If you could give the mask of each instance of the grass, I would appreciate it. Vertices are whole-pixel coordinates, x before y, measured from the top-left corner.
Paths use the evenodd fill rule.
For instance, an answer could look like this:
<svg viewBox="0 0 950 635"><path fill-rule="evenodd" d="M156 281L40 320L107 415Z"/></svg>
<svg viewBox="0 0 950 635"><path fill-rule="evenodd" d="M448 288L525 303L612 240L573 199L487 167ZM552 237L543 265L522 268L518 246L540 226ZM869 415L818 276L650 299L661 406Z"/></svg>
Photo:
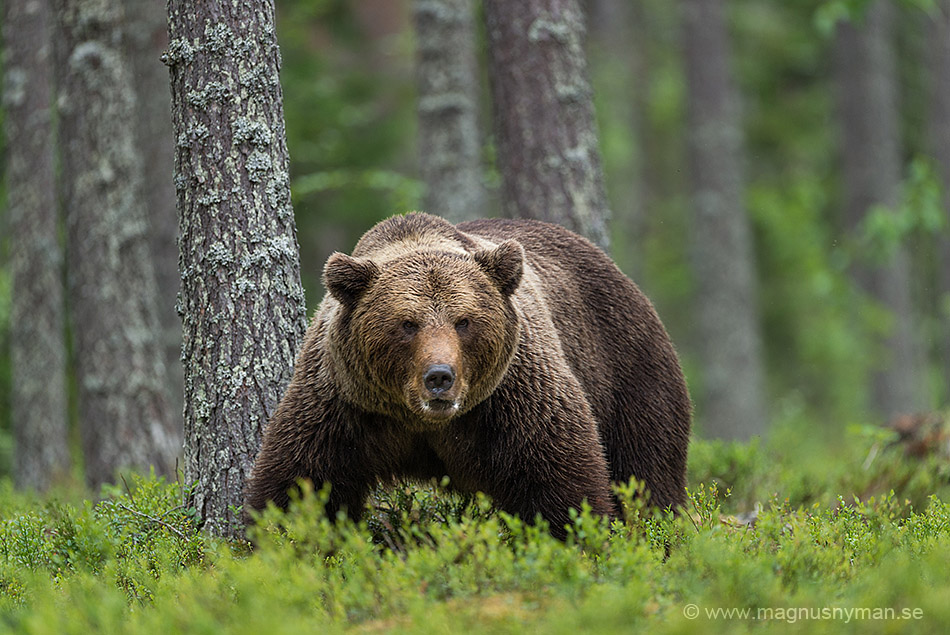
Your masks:
<svg viewBox="0 0 950 635"><path fill-rule="evenodd" d="M609 523L582 510L574 516L565 544L549 537L543 523L530 524L493 510L487 498L451 498L432 488L409 488L377 493L369 519L359 525L323 516L321 492L306 491L287 513L269 509L248 532L256 547L212 539L199 533L182 485L144 476L105 490L97 503L63 493L39 497L14 491L8 482L0 485L0 630L27 633L102 633L505 632L738 632L755 631L856 632L939 631L950 619L950 475L945 454L909 456L893 434L877 428L855 428L837 442L816 434L803 439L792 429L777 433L769 443L735 444L696 441L691 450L689 506L681 516L655 515L635 503L634 487L622 489L627 523Z"/></svg>

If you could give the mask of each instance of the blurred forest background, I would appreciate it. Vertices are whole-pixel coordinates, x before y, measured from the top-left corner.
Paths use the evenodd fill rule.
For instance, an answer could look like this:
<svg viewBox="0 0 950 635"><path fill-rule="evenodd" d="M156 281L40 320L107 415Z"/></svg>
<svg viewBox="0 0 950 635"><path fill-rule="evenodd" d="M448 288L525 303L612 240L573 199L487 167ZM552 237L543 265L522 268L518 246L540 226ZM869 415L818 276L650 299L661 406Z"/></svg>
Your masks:
<svg viewBox="0 0 950 635"><path fill-rule="evenodd" d="M779 426L800 425L804 435L840 430L852 422L885 422L898 415L946 408L950 395L950 4L944 0L797 0L585 0L586 48L611 216L607 224L611 256L651 297L678 348L697 407L696 431L701 436L745 439ZM424 176L429 155L419 97L426 87L419 73L427 3L420 0L277 0L277 29L294 209L308 313L321 299L320 276L325 258L334 250L349 251L362 233L383 217L413 209L452 215ZM489 41L480 8L462 1L471 11L476 179L464 196L481 217L503 214L486 56ZM13 344L17 319L13 286L10 206L1 207L4 257L0 273L0 476L13 472ZM176 360L181 324L174 310L178 255L166 228L176 224L172 193L145 197L165 347ZM156 72L165 89L138 88L135 130L143 134L168 108L167 69L159 63L165 26L161 20L123 42L147 63L127 76L139 82ZM145 157L145 180L172 183L171 157L139 140L136 145ZM64 389L73 448L79 447L76 375L67 373ZM705 296L738 281L741 286L718 307ZM75 324L66 329L66 349L74 360L80 335ZM748 340L738 343L715 322L739 326ZM5 113L19 104L6 72ZM740 405L721 404L723 391L742 395ZM141 19L134 8L144 3L129 2L128 19ZM168 382L181 382L171 361ZM13 137L7 126L5 156Z"/></svg>

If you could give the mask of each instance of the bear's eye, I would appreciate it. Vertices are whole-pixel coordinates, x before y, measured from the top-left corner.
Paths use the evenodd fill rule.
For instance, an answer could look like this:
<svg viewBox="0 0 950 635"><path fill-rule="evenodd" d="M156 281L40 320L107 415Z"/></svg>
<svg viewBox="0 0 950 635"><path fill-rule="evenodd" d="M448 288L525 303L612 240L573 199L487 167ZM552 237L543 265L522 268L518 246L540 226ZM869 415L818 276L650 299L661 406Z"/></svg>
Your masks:
<svg viewBox="0 0 950 635"><path fill-rule="evenodd" d="M402 322L401 328L406 335L414 335L418 332L419 328L418 324L410 320L406 320Z"/></svg>
<svg viewBox="0 0 950 635"><path fill-rule="evenodd" d="M457 331L462 332L467 331L470 325L469 319L463 318L456 323L455 327Z"/></svg>

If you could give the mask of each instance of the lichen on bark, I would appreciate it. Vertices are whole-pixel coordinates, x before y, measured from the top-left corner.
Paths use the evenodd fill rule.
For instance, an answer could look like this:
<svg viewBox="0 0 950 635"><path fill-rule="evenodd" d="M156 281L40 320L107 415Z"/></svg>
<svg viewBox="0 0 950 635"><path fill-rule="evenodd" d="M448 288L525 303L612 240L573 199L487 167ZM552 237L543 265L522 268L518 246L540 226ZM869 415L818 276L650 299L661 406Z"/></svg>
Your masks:
<svg viewBox="0 0 950 635"><path fill-rule="evenodd" d="M87 481L94 487L115 477L116 470L130 467L172 475L181 444L181 436L171 417L156 307L156 287L148 243L148 226L141 195L143 159L136 146L134 114L136 103L131 74L123 52L124 5L114 0L57 0L57 89L64 200L67 217L67 277L78 386L79 415Z"/></svg>
<svg viewBox="0 0 950 635"><path fill-rule="evenodd" d="M420 169L427 190L422 204L425 211L442 216L454 223L485 215L485 192L482 182L478 112L479 81L476 74L474 0L414 0L413 13L417 43L417 71Z"/></svg>
<svg viewBox="0 0 950 635"><path fill-rule="evenodd" d="M608 230L609 211L606 199L592 98L583 44L584 30L583 15L576 0L527 0L517 3L500 0L486 0L484 4L489 45L489 78L491 84L499 171L502 177L503 210L506 216L533 218L555 222L586 236L605 250L609 245Z"/></svg>
<svg viewBox="0 0 950 635"><path fill-rule="evenodd" d="M176 150L175 167L181 242L183 358L185 366L185 480L196 485L193 501L209 533L235 537L243 530L235 508L241 506L243 486L260 445L261 433L290 378L297 346L305 329L304 300L299 273L299 257L290 198L288 162L278 70L279 54L275 35L273 2L247 3L211 2L193 3L169 1L169 47L164 59L171 71Z"/></svg>
<svg viewBox="0 0 950 635"><path fill-rule="evenodd" d="M52 80L49 5L44 2L9 0L4 3L3 20L5 79L3 99L7 152L7 208L12 298L10 329L12 368L11 412L14 435L14 477L18 486L42 490L69 472L70 460L67 444L66 357L64 320L63 249L58 238L59 224L53 182Z"/></svg>
<svg viewBox="0 0 950 635"><path fill-rule="evenodd" d="M136 126L138 146L147 160L142 193L149 223L149 238L158 290L158 312L172 411L177 429L181 428L183 381L180 357L181 343L181 324L175 308L180 287L178 268L178 227L175 191L172 176L174 161L174 140L171 123L171 102L167 69L159 59L167 44L167 19L164 4L153 0L126 0L126 45L137 99Z"/></svg>

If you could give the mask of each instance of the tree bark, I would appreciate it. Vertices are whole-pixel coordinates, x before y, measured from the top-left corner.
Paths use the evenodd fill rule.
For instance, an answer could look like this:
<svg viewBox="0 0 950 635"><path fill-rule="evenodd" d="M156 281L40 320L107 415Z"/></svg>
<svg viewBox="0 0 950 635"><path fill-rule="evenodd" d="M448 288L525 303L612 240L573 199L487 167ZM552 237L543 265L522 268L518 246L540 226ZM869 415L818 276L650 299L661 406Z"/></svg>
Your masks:
<svg viewBox="0 0 950 635"><path fill-rule="evenodd" d="M56 0L59 34L62 48L58 95L65 200L67 204L67 269L78 388L80 423L88 483L94 487L113 478L117 469L154 467L159 474L172 474L181 445L180 431L172 424L155 302L156 290L148 244L147 221L141 195L141 160L134 137L136 104L130 72L122 51L123 4L102 0Z"/></svg>
<svg viewBox="0 0 950 635"><path fill-rule="evenodd" d="M603 104L604 115L600 120L617 129L601 128L606 166L613 168L607 170L607 190L614 221L614 236L622 242L615 246L613 256L626 272L641 283L645 268L644 253L646 243L648 198L646 172L647 116L650 69L648 64L647 9L644 3L635 3L628 0L588 0L591 61L593 82ZM611 156L609 142L610 137L620 138L618 142L626 148L621 159L616 150Z"/></svg>
<svg viewBox="0 0 950 635"><path fill-rule="evenodd" d="M938 306L938 317L944 325L950 323L950 0L940 0L937 11L932 18L928 35L930 56L929 65L931 100L930 98L929 126L932 154L935 158L943 189L943 204L946 215L944 233L938 238L938 292L941 300ZM941 345L940 356L946 384L950 384L950 337L943 336Z"/></svg>
<svg viewBox="0 0 950 635"><path fill-rule="evenodd" d="M454 224L484 215L485 200L480 159L480 138L478 122L479 92L475 51L474 4L471 0L414 0L413 11L417 44L417 60L416 77L418 90L419 150L421 174L426 187L424 210L444 217Z"/></svg>
<svg viewBox="0 0 950 635"><path fill-rule="evenodd" d="M147 157L148 169L144 171L143 198L150 227L149 235L158 293L158 313L171 408L177 428L181 428L183 401L183 370L181 362L181 321L176 309L180 283L178 268L178 223L173 175L174 171L174 139L171 121L171 99L167 68L161 63L161 56L167 47L167 17L163 3L152 0L126 0L128 24L126 43L137 101L135 128L142 157Z"/></svg>
<svg viewBox="0 0 950 635"><path fill-rule="evenodd" d="M173 119L177 141L175 166L181 241L183 344L185 371L185 480L196 484L193 501L208 532L233 537L243 529L234 508L242 505L242 489L260 445L261 433L291 377L295 353L305 329L305 310L290 190L273 2L235 3L213 0L199 3L169 0L169 49L165 59L171 70Z"/></svg>
<svg viewBox="0 0 950 635"><path fill-rule="evenodd" d="M696 291L697 324L703 387L698 404L703 429L709 437L744 439L764 432L768 423L764 395L764 370L754 258L750 225L743 200L742 135L740 126L739 97L729 71L729 47L723 0L683 0L682 15L687 88L687 139L692 196L691 245Z"/></svg>
<svg viewBox="0 0 950 635"><path fill-rule="evenodd" d="M45 1L9 0L4 3L3 34L6 49L4 97L7 167L10 261L12 288L11 332L12 382L12 417L15 445L14 475L17 486L43 490L69 471L70 459L67 443L66 362L63 271L63 257L55 196L53 158L51 49L49 4Z"/></svg>
<svg viewBox="0 0 950 635"><path fill-rule="evenodd" d="M586 236L603 249L607 249L609 212L606 200L591 93L583 45L584 21L577 0L525 0L518 2L486 0L484 4L488 41L488 68L493 101L493 122L497 152L497 166L502 178L502 205L505 216L531 218L554 222Z"/></svg>
<svg viewBox="0 0 950 635"><path fill-rule="evenodd" d="M878 0L869 6L862 25L845 22L838 24L835 43L838 114L840 120L844 199L844 222L846 231L854 235L858 234L869 211L877 205L896 211L900 200L901 174L901 157L896 58L894 48L894 9L890 2ZM855 280L868 294L892 313L893 324L883 342L884 358L871 379L872 405L879 416L890 417L898 414L915 412L923 406L922 390L925 384L914 336L914 325L910 278L910 263L905 246L899 245L881 262L855 266L854 271Z"/></svg>

